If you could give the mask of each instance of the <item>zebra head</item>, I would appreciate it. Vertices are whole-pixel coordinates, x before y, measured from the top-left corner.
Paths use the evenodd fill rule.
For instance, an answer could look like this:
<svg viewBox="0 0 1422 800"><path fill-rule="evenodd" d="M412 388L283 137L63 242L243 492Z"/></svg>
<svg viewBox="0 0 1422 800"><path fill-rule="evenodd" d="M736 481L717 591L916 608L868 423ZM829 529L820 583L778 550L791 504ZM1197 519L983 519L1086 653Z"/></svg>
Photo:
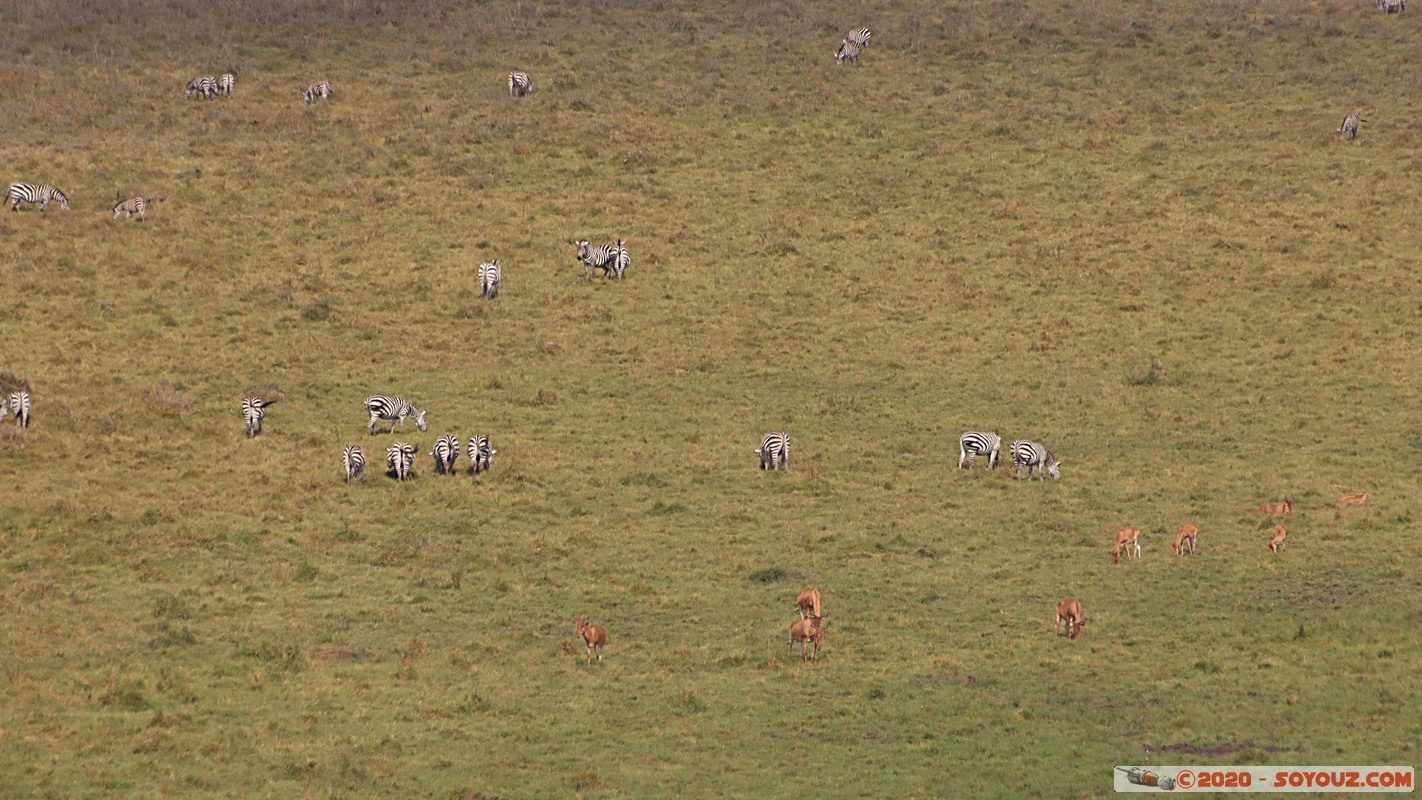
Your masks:
<svg viewBox="0 0 1422 800"><path fill-rule="evenodd" d="M426 411L416 411L415 420L419 430L423 432L428 430L426 418Z"/></svg>
<svg viewBox="0 0 1422 800"><path fill-rule="evenodd" d="M576 261L585 262L587 258L590 247L590 242L587 240L576 240L574 243L577 249Z"/></svg>
<svg viewBox="0 0 1422 800"><path fill-rule="evenodd" d="M1054 480L1060 480L1061 475L1060 470L1062 462L1058 460L1054 460L1047 468L1048 473Z"/></svg>
<svg viewBox="0 0 1422 800"><path fill-rule="evenodd" d="M58 201L61 209L66 211L70 210L70 205L67 196L62 192L57 189L55 191L55 197Z"/></svg>

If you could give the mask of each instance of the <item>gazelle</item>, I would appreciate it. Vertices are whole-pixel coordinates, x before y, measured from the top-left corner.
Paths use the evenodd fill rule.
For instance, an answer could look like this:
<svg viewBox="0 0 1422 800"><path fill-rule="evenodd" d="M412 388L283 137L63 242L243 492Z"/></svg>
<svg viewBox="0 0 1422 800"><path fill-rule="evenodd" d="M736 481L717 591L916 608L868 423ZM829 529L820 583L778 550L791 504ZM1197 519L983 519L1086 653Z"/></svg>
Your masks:
<svg viewBox="0 0 1422 800"><path fill-rule="evenodd" d="M1058 634L1062 622L1066 621L1068 637L1073 639L1078 637L1084 624L1084 614L1080 602L1074 598L1060 600L1057 606L1057 619L1054 628L1054 635Z"/></svg>
<svg viewBox="0 0 1422 800"><path fill-rule="evenodd" d="M1290 499L1286 499L1283 503L1261 505L1258 510L1260 514L1275 515L1279 515L1283 514L1292 515L1292 503Z"/></svg>
<svg viewBox="0 0 1422 800"><path fill-rule="evenodd" d="M1119 564L1121 549L1124 544L1128 557L1140 557L1140 547L1138 541L1139 529L1135 527L1127 527L1119 530L1116 535L1112 553L1115 564Z"/></svg>
<svg viewBox="0 0 1422 800"><path fill-rule="evenodd" d="M591 666L593 654L595 650L599 664L601 662L603 648L608 638L606 630L600 626L587 624L587 618L583 618L577 621L577 635L585 641L587 648L587 664Z"/></svg>
<svg viewBox="0 0 1422 800"><path fill-rule="evenodd" d="M807 651L807 642L814 642L814 660L817 660L818 653L823 635L823 617L812 616L794 622L790 627L789 647L792 654L794 644L797 640L801 643L803 659L808 662L811 658Z"/></svg>
<svg viewBox="0 0 1422 800"><path fill-rule="evenodd" d="M1272 530L1273 535L1268 546L1271 551L1277 553L1283 551L1287 534L1286 530L1280 525L1276 525Z"/></svg>
<svg viewBox="0 0 1422 800"><path fill-rule="evenodd" d="M1195 524L1191 523L1184 523L1179 529L1174 545L1174 552L1177 554L1183 554L1187 552L1193 556L1196 552L1196 543L1199 530Z"/></svg>
<svg viewBox="0 0 1422 800"><path fill-rule="evenodd" d="M1337 502L1339 507L1352 504L1361 505L1365 503L1370 493L1367 491L1358 494L1342 497Z"/></svg>
<svg viewBox="0 0 1422 800"><path fill-rule="evenodd" d="M810 587L801 591L796 600L801 620L811 616L822 617L821 610L821 596L818 588Z"/></svg>

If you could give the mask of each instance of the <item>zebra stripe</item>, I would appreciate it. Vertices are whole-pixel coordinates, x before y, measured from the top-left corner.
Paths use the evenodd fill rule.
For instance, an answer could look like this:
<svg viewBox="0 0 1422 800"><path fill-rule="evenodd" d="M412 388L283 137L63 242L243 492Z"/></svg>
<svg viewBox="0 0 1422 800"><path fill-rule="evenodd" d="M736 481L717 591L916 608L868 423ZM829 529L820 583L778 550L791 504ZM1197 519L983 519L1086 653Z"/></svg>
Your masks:
<svg viewBox="0 0 1422 800"><path fill-rule="evenodd" d="M264 408L276 402L271 400L264 401L257 397L246 397L242 402L242 413L245 423L248 438L256 437L261 431L264 414Z"/></svg>
<svg viewBox="0 0 1422 800"><path fill-rule="evenodd" d="M29 392L25 390L20 390L10 395L5 405L7 411L15 415L18 428L28 428L30 423L30 416L31 400ZM4 415L0 415L1 420Z"/></svg>
<svg viewBox="0 0 1422 800"><path fill-rule="evenodd" d="M469 457L476 475L490 469L491 457L499 452L491 448L488 436L471 436L469 441L468 448Z"/></svg>
<svg viewBox="0 0 1422 800"><path fill-rule="evenodd" d="M481 296L490 299L494 299L498 297L501 280L501 261L497 259L480 265L478 272L481 290Z"/></svg>
<svg viewBox="0 0 1422 800"><path fill-rule="evenodd" d="M1016 469L1015 476L1020 481L1023 467L1027 468L1028 480L1032 475L1032 467L1037 467L1038 480L1044 480L1044 473L1049 474L1056 480L1060 480L1060 470L1061 462L1048 450L1040 444L1024 440L1016 440L1012 445L1010 453Z"/></svg>
<svg viewBox="0 0 1422 800"><path fill-rule="evenodd" d="M973 459L980 454L988 453L990 469L994 469L998 460L1001 442L1000 438L996 433L990 432L969 431L962 434L960 438L960 450L959 469L963 468L966 460L967 469L971 470Z"/></svg>
<svg viewBox="0 0 1422 800"><path fill-rule="evenodd" d="M145 216L149 201L145 197L137 196L121 202L116 205L113 210L113 219L118 220L122 214L130 218L136 214L142 221Z"/></svg>
<svg viewBox="0 0 1422 800"><path fill-rule="evenodd" d="M867 47L872 32L867 28L859 28L849 32L845 37L843 41L855 43L861 50Z"/></svg>
<svg viewBox="0 0 1422 800"><path fill-rule="evenodd" d="M211 99L218 93L218 80L211 76L202 76L193 79L185 86L184 97L190 99L198 98Z"/></svg>
<svg viewBox="0 0 1422 800"><path fill-rule="evenodd" d="M49 203L53 200L58 200L61 210L70 210L69 200L64 193L52 185L18 182L10 186L6 196L5 202L9 205L12 211L17 211L20 202L32 203L39 203L41 212L46 210Z"/></svg>
<svg viewBox="0 0 1422 800"><path fill-rule="evenodd" d="M345 472L345 478L347 482L359 478L363 475L366 464L366 458L364 449L357 445L347 445L343 451L343 464Z"/></svg>
<svg viewBox="0 0 1422 800"><path fill-rule="evenodd" d="M848 62L857 64L862 48L859 44L848 40L844 40L835 55L836 63L841 64Z"/></svg>
<svg viewBox="0 0 1422 800"><path fill-rule="evenodd" d="M386 460L387 464L395 473L398 480L404 481L412 477L412 470L416 455L417 446L402 442L397 442L386 450L387 456Z"/></svg>
<svg viewBox="0 0 1422 800"><path fill-rule="evenodd" d="M591 246L587 240L579 240L574 243L577 247L577 258L585 267L585 277L590 276L593 270L600 269L604 271L604 275L610 275L615 268L614 264L617 254L617 248L612 245Z"/></svg>
<svg viewBox="0 0 1422 800"><path fill-rule="evenodd" d="M368 432L373 435L376 422L380 419L392 420L391 432L394 433L394 420L398 420L403 433L405 417L413 416L420 431L427 431L426 412L420 410L402 398L382 395L371 395L365 402L365 409L370 414Z"/></svg>
<svg viewBox="0 0 1422 800"><path fill-rule="evenodd" d="M533 92L533 85L531 79L527 73L519 71L514 71L509 74L508 79L509 92L511 97L521 97Z"/></svg>
<svg viewBox="0 0 1422 800"><path fill-rule="evenodd" d="M755 452L760 456L760 469L778 469L787 467L790 449L788 435L782 431L766 433L762 440L761 447Z"/></svg>
<svg viewBox="0 0 1422 800"><path fill-rule="evenodd" d="M440 436L436 441L432 453L437 473L453 475L455 472L454 464L460 453L460 443L457 437L450 435Z"/></svg>
<svg viewBox="0 0 1422 800"><path fill-rule="evenodd" d="M218 79L216 85L216 93L230 97L232 93L235 83L235 74L229 72L221 75Z"/></svg>
<svg viewBox="0 0 1422 800"><path fill-rule="evenodd" d="M328 99L331 94L331 86L329 82L325 81L312 84L306 89L304 97L307 104L313 103L318 99Z"/></svg>
<svg viewBox="0 0 1422 800"><path fill-rule="evenodd" d="M1341 137L1350 140L1356 140L1361 120L1360 114L1356 111L1352 111L1347 114L1341 126L1336 132Z"/></svg>

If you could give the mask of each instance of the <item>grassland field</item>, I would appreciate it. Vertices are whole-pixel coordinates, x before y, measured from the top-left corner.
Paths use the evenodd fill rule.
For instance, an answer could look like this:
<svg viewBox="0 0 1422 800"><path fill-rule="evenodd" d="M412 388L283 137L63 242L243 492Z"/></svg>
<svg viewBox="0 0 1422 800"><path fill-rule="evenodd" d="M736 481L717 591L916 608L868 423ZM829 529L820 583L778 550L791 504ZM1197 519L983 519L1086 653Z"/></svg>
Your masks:
<svg viewBox="0 0 1422 800"><path fill-rule="evenodd" d="M0 427L0 798L1089 797L1108 795L1114 764L1415 764L1422 735L1422 593L1414 512L1422 437L1418 408L1422 173L1422 15L1382 15L1370 0L745 2L319 1L37 0L0 6L0 179L59 185L73 210L0 212L0 388L30 387L32 427ZM1061 481L1013 481L1010 468L957 470L957 435L972 428L1043 442L1064 460ZM428 452L441 433L488 434L499 451L487 475L436 476ZM830 624L817 664L786 648L797 590L819 586ZM367 436L363 399L399 393L429 411L430 430ZM584 279L571 242L626 239L634 260L625 280ZM399 484L377 463L397 437L420 445L415 480ZM791 434L789 469L761 473L753 449L774 428ZM232 98L184 100L188 79L238 69ZM573 622L583 615L610 631L604 662L588 667ZM1054 605L1078 596L1089 623L1080 639L1052 636ZM1288 499L1288 550L1271 555L1261 504ZM260 437L245 439L238 404L247 393L275 398ZM861 24L874 32L858 66L834 65L839 38ZM356 442L377 461L363 481L343 484L339 454ZM1111 564L1112 532L1139 525L1143 558ZM143 222L110 219L113 204L135 194L158 197ZM504 262L502 297L479 298L476 265ZM1177 558L1169 544L1183 521L1200 525L1200 554ZM510 99L504 79L513 68L531 73L536 92ZM1364 112L1356 143L1333 134L1347 110ZM324 78L334 96L306 106L301 91ZM1366 490L1364 506L1337 509L1338 496Z"/></svg>

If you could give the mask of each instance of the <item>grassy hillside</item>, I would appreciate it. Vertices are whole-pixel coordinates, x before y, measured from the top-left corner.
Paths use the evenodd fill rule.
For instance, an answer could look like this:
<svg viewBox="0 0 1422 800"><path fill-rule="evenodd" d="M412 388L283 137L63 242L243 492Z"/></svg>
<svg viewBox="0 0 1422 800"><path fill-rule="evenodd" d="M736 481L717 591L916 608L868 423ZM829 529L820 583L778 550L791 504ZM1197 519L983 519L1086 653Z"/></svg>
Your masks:
<svg viewBox="0 0 1422 800"><path fill-rule="evenodd" d="M1370 2L960 3L423 2L245 0L218 16L197 2L38 1L0 8L1 180L55 183L74 209L0 213L0 386L31 388L33 426L0 425L0 780L7 797L780 797L1103 796L1114 764L1410 764L1418 759L1422 599L1412 502L1422 434L1418 413L1422 166L1416 15L1381 15ZM971 428L1042 441L1065 461L1061 482L1013 482L1010 467L957 471L957 435ZM436 476L428 452L441 433L488 434L499 451L489 475ZM798 589L819 586L831 621L820 662L807 666L785 646ZM367 436L362 400L373 392L401 394L429 412L430 430ZM634 261L625 281L585 280L571 241L627 239ZM1260 503L1294 499L1287 552L1272 556ZM397 437L420 445L415 480L400 485L378 467ZM772 428L792 436L789 470L760 473L753 450ZM1051 635L1056 600L1080 597L1089 623L1079 641ZM573 621L586 615L611 633L604 662L588 669ZM237 69L233 98L184 100L188 79ZM238 404L247 393L275 398L260 438L245 440ZM863 24L875 33L857 68L833 64L840 36ZM1139 525L1144 558L1112 566L1112 532ZM362 443L374 467L362 482L341 482L340 451ZM162 196L142 223L110 219L113 204L132 195ZM479 298L477 264L503 259L503 296ZM1169 543L1183 521L1200 525L1200 556L1175 558ZM504 81L512 68L531 73L536 93L511 100ZM1332 134L1354 108L1366 119L1356 144ZM335 94L308 107L301 91L324 78ZM1367 505L1338 511L1336 497L1367 489Z"/></svg>

